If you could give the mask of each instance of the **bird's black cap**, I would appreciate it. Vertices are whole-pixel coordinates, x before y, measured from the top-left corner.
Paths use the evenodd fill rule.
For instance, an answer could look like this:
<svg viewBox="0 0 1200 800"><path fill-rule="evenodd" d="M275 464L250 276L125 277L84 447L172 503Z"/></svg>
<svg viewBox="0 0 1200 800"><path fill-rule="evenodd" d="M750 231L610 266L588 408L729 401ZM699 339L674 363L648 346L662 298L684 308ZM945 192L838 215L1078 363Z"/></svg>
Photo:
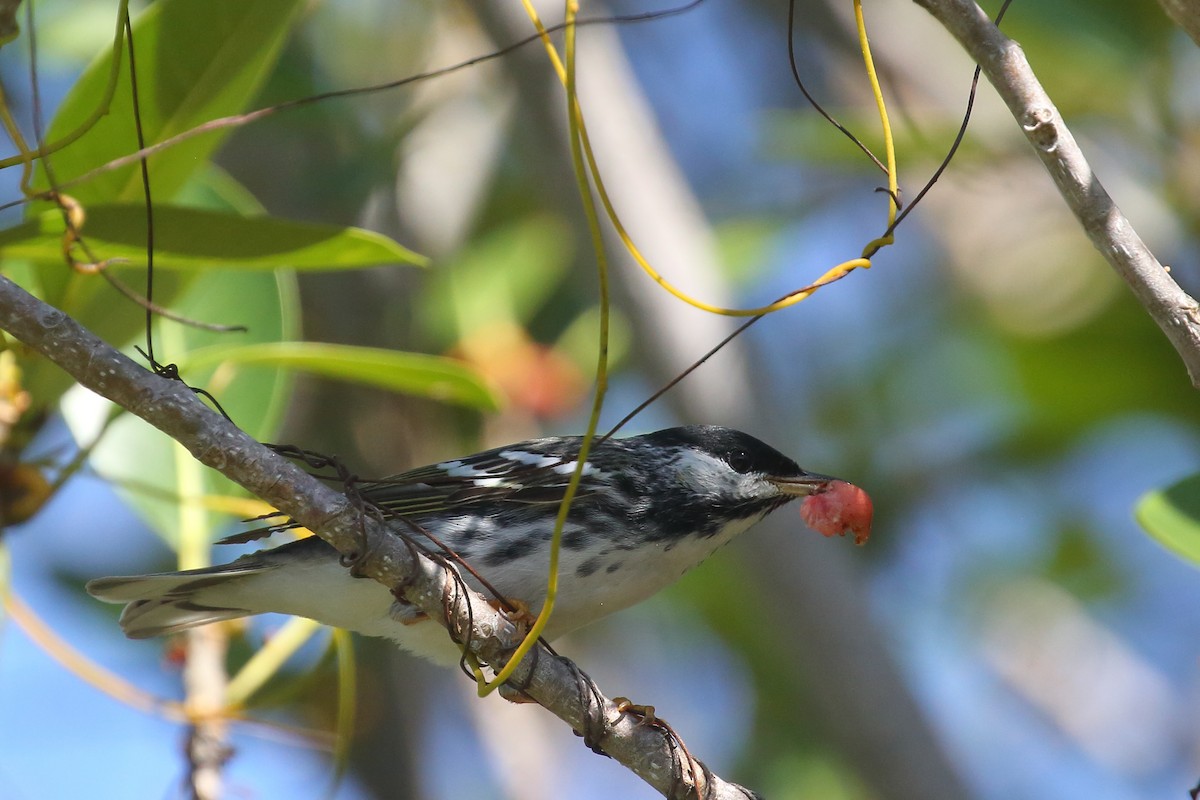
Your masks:
<svg viewBox="0 0 1200 800"><path fill-rule="evenodd" d="M737 472L744 474L755 472L774 477L790 477L805 474L797 463L771 446L748 434L734 429L718 426L693 425L666 429L645 435L644 440L663 446L688 446L697 448L726 462Z"/></svg>

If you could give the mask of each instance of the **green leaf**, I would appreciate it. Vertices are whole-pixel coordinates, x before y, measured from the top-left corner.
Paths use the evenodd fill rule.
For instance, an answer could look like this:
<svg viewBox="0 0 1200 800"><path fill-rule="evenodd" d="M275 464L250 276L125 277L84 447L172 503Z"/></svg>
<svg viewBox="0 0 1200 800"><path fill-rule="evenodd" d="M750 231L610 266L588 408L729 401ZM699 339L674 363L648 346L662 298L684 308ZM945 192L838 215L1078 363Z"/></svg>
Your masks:
<svg viewBox="0 0 1200 800"><path fill-rule="evenodd" d="M286 35L304 3L299 0L160 0L140 14L133 24L142 128L151 145L214 118L240 112L252 101L275 62ZM107 341L126 342L142 310L120 297L102 278L74 274L59 259L54 268L40 270L29 285L45 301L71 314ZM121 63L112 103L94 127L51 156L57 181L66 182L138 148L127 63ZM164 204L209 166L209 157L229 130L204 135L150 157L148 161L155 204ZM46 140L51 145L76 132L97 110L107 91L114 55L112 46L106 46L70 89L50 125ZM141 200L140 168L133 164L65 190L89 211L103 202ZM155 279L155 301L169 308L191 279L165 271ZM54 404L69 382L53 376L41 380L35 399L40 408ZM115 269L113 276L140 292L145 285L145 275L134 269ZM47 189L46 175L38 169L33 188ZM34 227L18 237L40 230L41 218Z"/></svg>
<svg viewBox="0 0 1200 800"><path fill-rule="evenodd" d="M485 410L495 410L498 406L497 399L479 375L467 365L449 358L381 349L308 342L275 342L242 346L219 346L191 353L187 359L186 366L207 368L219 364L245 366L257 364L278 366L345 381L362 384Z"/></svg>
<svg viewBox="0 0 1200 800"><path fill-rule="evenodd" d="M1096 601L1115 596L1124 588L1121 572L1103 542L1084 527L1068 526L1059 531L1054 538L1052 551L1047 562L1041 571L1047 580L1065 589L1081 600Z"/></svg>
<svg viewBox="0 0 1200 800"><path fill-rule="evenodd" d="M1196 565L1200 566L1200 473L1189 477L1165 489L1151 491L1142 496L1135 507L1135 517L1145 530L1163 546Z"/></svg>
<svg viewBox="0 0 1200 800"><path fill-rule="evenodd" d="M160 0L138 16L133 25L141 127L147 144L160 142L210 120L242 111L258 92L278 56L282 44L304 2L300 0ZM52 157L56 180L64 183L137 148L128 63L124 63L109 110L88 132ZM232 129L226 129L194 137L149 158L153 195L158 203L172 198ZM93 113L108 84L114 52L108 47L87 68L67 94L48 130L46 140L52 144L78 129ZM135 164L103 174L67 191L84 204L136 200L142 192L139 167ZM39 174L35 187L47 188L44 172Z"/></svg>
<svg viewBox="0 0 1200 800"><path fill-rule="evenodd" d="M1034 456L1058 451L1092 428L1122 414L1163 413L1194 422L1200 420L1200 411L1181 379L1178 356L1149 316L1134 303L1123 301L1112 303L1085 324L1053 337L1005 335L1001 341L1007 349L1008 362L992 369L999 375L1012 370L1022 391L1026 432L1010 443L1015 452Z"/></svg>
<svg viewBox="0 0 1200 800"><path fill-rule="evenodd" d="M240 342L268 343L295 336L298 332L299 304L294 275L289 272L201 272L173 307L180 313L196 319L251 320L249 332L232 334L198 330L167 321L156 323L155 354L158 358L179 363L184 380L213 394L232 419L252 436L261 440L273 438L290 394L291 376L286 370L266 367L252 370L235 370L214 362L200 365L189 362L188 354L196 350L230 346L224 343L234 337ZM115 482L123 498L169 543L177 547L179 529L196 529L194 515L207 512L180 501L208 494L244 494L217 472L198 466L182 447L138 418L125 413L110 426L91 455L90 463L100 475ZM108 402L77 387L64 396L63 414L80 445L91 444L112 407Z"/></svg>
<svg viewBox="0 0 1200 800"><path fill-rule="evenodd" d="M762 280L768 268L768 260L772 254L772 247L782 227L778 222L768 219L747 217L724 222L714 227L718 252L724 274L739 287L749 287L757 280Z"/></svg>
<svg viewBox="0 0 1200 800"><path fill-rule="evenodd" d="M210 162L202 169L197 171L176 195L173 205L195 208L234 212L245 217L258 217L267 215L267 211L253 194L235 178L215 163Z"/></svg>
<svg viewBox="0 0 1200 800"><path fill-rule="evenodd" d="M301 270L363 267L397 263L423 265L425 259L380 234L358 228L292 221L269 217L247 217L226 212L156 204L154 211L154 266L164 269L207 269L216 268L271 269L286 267ZM82 234L97 259L124 258L132 267L144 267L146 260L146 211L142 205L99 205L87 208L87 219ZM61 248L65 225L59 211L48 211L18 226L0 232L0 259L8 261L22 259L66 271Z"/></svg>
<svg viewBox="0 0 1200 800"><path fill-rule="evenodd" d="M144 309L123 297L101 277L72 273L62 261L48 268L23 259L3 259L3 273L28 290L49 301L46 283L63 288L65 280L69 282L56 304L104 340L116 344L124 344L139 336L144 327ZM191 206L250 215L263 214L263 209L248 191L210 162L194 174L179 196ZM54 406L73 381L54 364L43 359L33 359L26 364L26 385L39 408ZM159 307L170 308L200 273L195 270L186 271L156 270L153 298ZM113 276L138 293L145 293L146 278L145 269L114 266L109 271ZM231 322L223 313L207 322Z"/></svg>
<svg viewBox="0 0 1200 800"><path fill-rule="evenodd" d="M138 419L124 414L114 422L92 455L91 463L100 473L117 481L120 494L166 541L185 550L181 556L194 566L205 558L212 527L226 519L202 509L180 505L175 499L215 493L244 494L220 475L196 463L182 448ZM278 341L298 336L300 311L295 274L285 269L272 272L208 270L183 273L163 271L156 278L156 287L175 278L179 294L173 297L170 307L193 320L248 324L248 332L231 334L199 330L163 320L155 321L155 356L165 361L183 361L189 351L237 343ZM260 439L273 439L292 386L290 372L263 367L241 374L229 370L191 368L181 373L190 384L214 393L228 413L248 432ZM261 210L256 201L234 181L210 165L192 177L186 189L196 203L253 214ZM78 442L90 444L113 406L78 387L64 397L63 412ZM126 313L113 313L111 298L99 292L83 308L89 323L117 327L124 335L114 341L126 341L141 328L142 311L131 304ZM51 370L30 370L43 375L40 384L48 395L57 389L54 380L70 380L50 364Z"/></svg>

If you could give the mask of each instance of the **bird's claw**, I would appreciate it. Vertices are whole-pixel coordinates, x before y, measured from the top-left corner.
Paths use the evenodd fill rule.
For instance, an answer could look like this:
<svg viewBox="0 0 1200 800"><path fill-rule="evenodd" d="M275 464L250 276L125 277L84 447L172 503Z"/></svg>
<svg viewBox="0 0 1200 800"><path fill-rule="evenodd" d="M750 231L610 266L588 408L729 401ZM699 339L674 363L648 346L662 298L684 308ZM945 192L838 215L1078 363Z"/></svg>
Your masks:
<svg viewBox="0 0 1200 800"><path fill-rule="evenodd" d="M399 595L394 594L395 599L389 610L391 618L405 626L409 626L430 620L428 615Z"/></svg>
<svg viewBox="0 0 1200 800"><path fill-rule="evenodd" d="M638 725L654 725L658 722L655 712L654 706L636 704L625 697L614 697L613 701L619 714L629 713L638 716Z"/></svg>
<svg viewBox="0 0 1200 800"><path fill-rule="evenodd" d="M498 692L503 699L515 704L524 704L537 703L537 701L522 690L507 683L503 683L498 688Z"/></svg>
<svg viewBox="0 0 1200 800"><path fill-rule="evenodd" d="M506 599L491 599L487 602L511 622L519 628L526 631L532 628L537 619L538 615L532 612L527 603L518 599Z"/></svg>

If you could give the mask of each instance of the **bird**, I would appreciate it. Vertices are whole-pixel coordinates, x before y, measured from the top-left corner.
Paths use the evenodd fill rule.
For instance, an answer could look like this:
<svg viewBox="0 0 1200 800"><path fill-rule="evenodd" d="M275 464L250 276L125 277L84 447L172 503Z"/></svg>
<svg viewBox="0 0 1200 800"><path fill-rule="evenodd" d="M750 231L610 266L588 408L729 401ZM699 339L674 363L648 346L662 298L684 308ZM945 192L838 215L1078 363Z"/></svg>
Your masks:
<svg viewBox="0 0 1200 800"><path fill-rule="evenodd" d="M846 481L801 469L795 461L751 435L727 427L691 425L628 437L596 440L587 456L561 539L558 596L543 637L552 640L649 598L704 561L709 555L788 502L802 498L801 517L825 536L852 534L859 544L870 534L872 508L866 492ZM547 437L528 440L361 483L356 489L360 499L386 518L402 520L412 541L423 549L463 560L475 573L460 570L473 589L482 590L477 574L506 599L536 614L545 599L551 537L559 507L577 463L582 437ZM333 547L314 535L240 557L226 564L184 571L94 579L85 587L96 599L125 605L119 621L126 636L136 639L171 634L203 624L271 612L307 617L329 625L391 640L402 648L440 663L457 663L462 649L416 607L397 600L381 583L352 576ZM267 535L291 523L228 537L223 542L244 542Z"/></svg>

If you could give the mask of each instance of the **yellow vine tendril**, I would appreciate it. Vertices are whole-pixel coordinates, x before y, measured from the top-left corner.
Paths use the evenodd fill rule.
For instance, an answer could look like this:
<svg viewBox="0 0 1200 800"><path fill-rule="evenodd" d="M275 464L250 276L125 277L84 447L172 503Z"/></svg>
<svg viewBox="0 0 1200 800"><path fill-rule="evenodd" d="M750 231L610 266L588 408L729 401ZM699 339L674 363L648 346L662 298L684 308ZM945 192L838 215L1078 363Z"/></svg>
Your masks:
<svg viewBox="0 0 1200 800"><path fill-rule="evenodd" d="M61 637L15 594L10 594L5 598L4 608L10 617L38 648L70 672L92 687L125 705L143 712L154 714L175 722L186 722L191 719L183 704L177 701L159 698L114 674L83 655Z"/></svg>
<svg viewBox="0 0 1200 800"><path fill-rule="evenodd" d="M898 211L898 183L894 143L886 106L871 54L860 0L853 0L857 30L865 67L881 120L888 175L888 195L887 234L868 243L859 258L850 259L827 270L817 281L770 304L755 308L737 309L712 305L690 296L663 277L642 254L623 225L610 199L597 164L577 95L575 79L575 22L578 12L577 0L567 0L565 21L565 65L530 0L522 0L522 5L539 35L552 65L566 89L568 103L572 159L598 261L601 310L600 353L595 397L588 427L559 511L552 537L546 599L534 624L507 664L490 683L474 659L468 659L477 682L480 696L485 696L507 681L544 630L553 610L558 588L558 569L561 539L570 505L577 491L592 439L596 431L607 378L608 297L607 268L596 211L589 185L590 178L606 214L626 249L644 271L661 287L677 298L701 310L725 316L748 317L765 315L801 302L823 285L838 279L855 269L871 267L870 256L895 240L891 230Z"/></svg>
<svg viewBox="0 0 1200 800"><path fill-rule="evenodd" d="M817 288L858 268L870 268L870 256L893 241L892 233L869 242L862 250L863 255L836 265L808 287L788 295L770 304L754 308L738 309L713 305L693 297L674 285L653 267L637 247L621 221L609 197L594 155L585 123L576 97L569 97L571 112L579 117L579 127L583 150L587 159L589 173L606 214L626 249L643 270L661 287L680 300L701 310L725 316L746 317L765 315L793 305L812 295ZM860 0L854 0L856 26L865 67L880 116L887 162L889 199L887 225L890 230L898 210L898 181L893 137L885 104L870 50ZM566 85L566 70L544 26L529 0L521 0L526 12L541 38L550 60L561 81Z"/></svg>
<svg viewBox="0 0 1200 800"><path fill-rule="evenodd" d="M129 0L120 0L118 5L116 31L113 42L110 72L104 91L96 107L83 122L72 131L56 141L40 145L36 151L28 151L15 141L19 151L18 155L0 159L0 169L25 164L31 155L35 158L43 158L61 150L76 141L90 130L101 119L109 113L119 75L124 40L123 33L123 25ZM27 188L26 182L22 181L22 186Z"/></svg>
<svg viewBox="0 0 1200 800"><path fill-rule="evenodd" d="M572 161L596 255L600 298L599 349L593 405L586 432L582 439L575 466L560 505L551 540L546 598L535 622L506 665L489 684L477 665L473 668L481 698L489 694L509 679L519 664L541 636L553 611L558 589L558 570L562 536L570 507L580 484L593 439L596 433L607 384L607 367L609 328L609 298L608 269L599 218L590 190L583 155L583 119L576 92L575 49L575 19L578 13L577 0L566 0L565 73ZM539 20L534 22L544 37L545 32ZM527 0L523 0L530 13L534 13Z"/></svg>
<svg viewBox="0 0 1200 800"><path fill-rule="evenodd" d="M865 67L875 101L880 115L887 165L889 202L887 234L869 243L863 250L864 257L869 253L873 253L882 247L892 244L894 240L892 230L898 210L898 182L894 143L886 106L871 53L862 10L861 0L853 0L855 20Z"/></svg>

